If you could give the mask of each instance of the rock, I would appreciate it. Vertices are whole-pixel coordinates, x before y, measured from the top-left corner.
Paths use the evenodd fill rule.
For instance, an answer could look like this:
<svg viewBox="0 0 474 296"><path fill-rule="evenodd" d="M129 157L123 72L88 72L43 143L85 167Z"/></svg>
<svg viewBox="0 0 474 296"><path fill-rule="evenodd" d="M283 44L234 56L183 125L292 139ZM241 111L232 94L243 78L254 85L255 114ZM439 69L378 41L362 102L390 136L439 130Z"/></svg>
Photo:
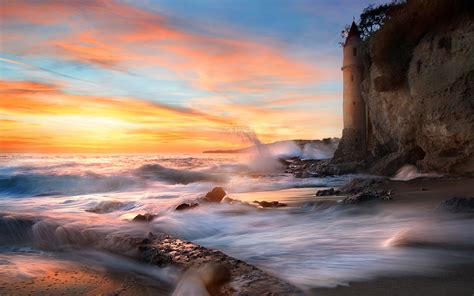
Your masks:
<svg viewBox="0 0 474 296"><path fill-rule="evenodd" d="M438 207L439 210L443 210L456 213L460 212L469 213L474 213L474 197L468 198L453 197L451 198L446 200L440 203Z"/></svg>
<svg viewBox="0 0 474 296"><path fill-rule="evenodd" d="M199 204L197 203L183 203L179 205L174 209L177 211L187 210L199 206Z"/></svg>
<svg viewBox="0 0 474 296"><path fill-rule="evenodd" d="M368 192L361 192L350 196L343 199L344 200L339 201L344 204L356 204L364 202L379 200L391 200L392 198L390 193L383 192L372 192L366 191Z"/></svg>
<svg viewBox="0 0 474 296"><path fill-rule="evenodd" d="M376 178L369 178L365 179L359 178L361 179L355 179L346 185L340 188L340 191L345 194L354 194L366 191L380 190L384 190L384 186L386 185L386 179Z"/></svg>
<svg viewBox="0 0 474 296"><path fill-rule="evenodd" d="M429 1L414 0L408 2L398 13L391 15L390 20L362 44L359 52L362 59L362 73L361 94L366 104L368 128L367 155L374 157L367 167L367 173L383 175L392 175L404 164L414 164L423 172L432 172L452 174L474 174L474 45L474 23L471 10L460 8L441 25L441 19L434 17L430 20L419 15L444 7L449 11L449 2L439 1L440 6L434 5ZM359 157L354 151L356 147L350 147L344 143L350 142L351 135L343 135L334 158L345 158L344 162L356 161ZM466 5L472 6L471 1L459 1Z"/></svg>
<svg viewBox="0 0 474 296"><path fill-rule="evenodd" d="M221 187L216 187L211 190L213 191L208 192L204 198L203 198L205 201L218 203L222 201L222 200L226 195L226 194L225 190Z"/></svg>
<svg viewBox="0 0 474 296"><path fill-rule="evenodd" d="M256 201L252 202L255 203L259 204L261 207L265 208L268 208L273 207L271 208L286 207L287 205L288 204L277 202L279 201L274 201L270 202L266 201Z"/></svg>
<svg viewBox="0 0 474 296"><path fill-rule="evenodd" d="M137 222L149 222L156 218L158 216L151 214L148 213L144 214L138 214L138 215L134 217L132 221Z"/></svg>
<svg viewBox="0 0 474 296"><path fill-rule="evenodd" d="M340 203L348 204L352 204L374 200L392 200L392 190L386 188L387 180L378 178L378 179L370 178L372 179L355 179L345 186L341 187L341 193L348 194L350 195L343 199Z"/></svg>
<svg viewBox="0 0 474 296"><path fill-rule="evenodd" d="M318 196L329 196L336 195L340 193L340 190L336 190L333 188L329 188L331 189L321 190L317 191L315 195Z"/></svg>

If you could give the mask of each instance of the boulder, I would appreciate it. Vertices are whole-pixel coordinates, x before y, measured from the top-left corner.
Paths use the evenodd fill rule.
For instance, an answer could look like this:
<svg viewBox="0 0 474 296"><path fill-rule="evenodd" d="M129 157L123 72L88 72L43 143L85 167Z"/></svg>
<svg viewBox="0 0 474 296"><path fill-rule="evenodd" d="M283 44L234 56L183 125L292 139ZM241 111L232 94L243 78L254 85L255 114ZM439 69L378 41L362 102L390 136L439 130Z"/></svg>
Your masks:
<svg viewBox="0 0 474 296"><path fill-rule="evenodd" d="M322 190L318 190L315 195L318 196L329 196L336 195L340 193L340 190L336 190L333 188L329 188L331 189Z"/></svg>
<svg viewBox="0 0 474 296"><path fill-rule="evenodd" d="M174 209L177 211L187 210L199 206L199 204L197 203L183 203L179 205Z"/></svg>
<svg viewBox="0 0 474 296"><path fill-rule="evenodd" d="M347 197L342 200L341 199L341 203L346 204L356 204L370 201L381 200L391 200L392 198L390 194L386 194L385 192L361 192Z"/></svg>
<svg viewBox="0 0 474 296"><path fill-rule="evenodd" d="M272 207L273 208L284 207L288 206L284 203L281 203L277 201L267 202L269 201L254 201L254 203L256 203L262 207L264 208L268 208Z"/></svg>
<svg viewBox="0 0 474 296"><path fill-rule="evenodd" d="M151 214L148 213L144 214L138 214L138 215L134 217L132 221L137 222L149 222L156 218L158 216Z"/></svg>
<svg viewBox="0 0 474 296"><path fill-rule="evenodd" d="M453 197L451 198L446 200L440 203L438 207L439 210L443 210L456 213L460 212L465 213L474 213L474 197L468 198Z"/></svg>
<svg viewBox="0 0 474 296"><path fill-rule="evenodd" d="M205 201L218 203L222 201L222 200L226 195L226 194L225 190L221 187L216 187L211 190L211 191L207 193L205 197L203 198Z"/></svg>

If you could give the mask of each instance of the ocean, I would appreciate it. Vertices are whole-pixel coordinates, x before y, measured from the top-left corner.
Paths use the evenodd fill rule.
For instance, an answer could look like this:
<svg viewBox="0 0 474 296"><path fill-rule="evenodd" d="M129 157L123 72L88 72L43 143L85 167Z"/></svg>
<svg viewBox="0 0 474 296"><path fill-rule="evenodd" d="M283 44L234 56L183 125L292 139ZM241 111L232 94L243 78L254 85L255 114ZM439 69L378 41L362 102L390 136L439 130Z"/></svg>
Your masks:
<svg viewBox="0 0 474 296"><path fill-rule="evenodd" d="M357 177L370 177L354 175L319 178L297 178L283 171L277 158L236 154L2 154L0 160L0 278L13 281L36 276L55 264L84 264L102 271L104 267L137 273L154 280L175 284L176 272L146 265L108 254L82 247L99 236L164 232L209 248L215 249L256 266L303 289L337 286L386 275L427 274L441 272L451 264L472 259L472 254L428 248L397 248L390 243L409 229L423 224L425 235L450 238L467 224L462 220L437 219L429 212L424 213L414 209L388 210L377 207L354 207L322 202L324 198L314 196L317 189L342 186ZM230 198L241 202L205 204L187 211L174 211L182 202L194 202L216 186L222 186ZM257 207L255 200L286 202L287 207L268 209ZM146 213L158 215L151 223L135 223L131 221L136 215Z"/></svg>

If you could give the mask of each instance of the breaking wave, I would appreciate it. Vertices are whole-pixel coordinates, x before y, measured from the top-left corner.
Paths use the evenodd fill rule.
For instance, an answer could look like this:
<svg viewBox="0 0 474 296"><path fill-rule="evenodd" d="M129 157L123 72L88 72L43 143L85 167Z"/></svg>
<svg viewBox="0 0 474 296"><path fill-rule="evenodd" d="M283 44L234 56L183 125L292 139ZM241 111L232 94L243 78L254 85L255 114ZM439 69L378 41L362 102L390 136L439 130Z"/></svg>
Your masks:
<svg viewBox="0 0 474 296"><path fill-rule="evenodd" d="M31 196L73 195L77 195L94 193L119 191L136 185L136 181L126 177L120 176L104 176L90 173L83 175L67 175L45 174L34 174L21 174L9 176L4 176L0 177L0 194L6 196L14 197Z"/></svg>
<svg viewBox="0 0 474 296"><path fill-rule="evenodd" d="M422 177L439 177L443 176L435 173L421 173L416 166L407 164L400 168L397 172L394 177L391 178L391 180L402 181L407 181Z"/></svg>
<svg viewBox="0 0 474 296"><path fill-rule="evenodd" d="M148 164L143 166L136 170L137 176L147 179L162 181L172 184L188 184L198 182L207 182L222 183L227 181L227 178L225 176L211 173L195 171L181 170L174 169L165 167L158 164Z"/></svg>

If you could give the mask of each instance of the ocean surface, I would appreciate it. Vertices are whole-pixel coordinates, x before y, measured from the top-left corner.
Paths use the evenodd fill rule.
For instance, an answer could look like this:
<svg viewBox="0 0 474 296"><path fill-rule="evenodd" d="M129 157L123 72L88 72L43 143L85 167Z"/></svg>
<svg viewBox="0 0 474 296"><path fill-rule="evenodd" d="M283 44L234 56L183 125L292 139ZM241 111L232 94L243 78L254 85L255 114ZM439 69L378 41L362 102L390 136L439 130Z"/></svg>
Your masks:
<svg viewBox="0 0 474 296"><path fill-rule="evenodd" d="M371 279L377 276L442 273L452 264L472 261L473 253L425 247L401 248L392 242L412 228L423 229L423 235L439 243L450 242L460 245L474 242L473 234L465 231L472 226L472 220L438 219L429 212L424 213L411 209L389 211L374 207L355 207L324 203L314 194L319 188L342 186L357 176L351 175L336 177L300 179L285 173L277 158L236 154L158 154L152 155L132 154L2 154L0 160L0 277L14 281L35 276L56 263L67 261L71 264L86 264L101 270L105 267L137 273L154 280L175 284L178 276L174 271L137 263L95 250L81 249L82 245L101 236L115 236L162 231L207 247L219 250L256 266L303 289L344 285L350 282ZM180 212L174 210L180 203L197 199L216 186L222 186L231 198L243 203L204 204L194 209ZM288 203L288 208L264 209L255 206L254 200L278 201ZM130 222L136 214L154 213L158 217L149 223ZM34 217L31 233L27 233L28 225L20 219L25 216Z"/></svg>

